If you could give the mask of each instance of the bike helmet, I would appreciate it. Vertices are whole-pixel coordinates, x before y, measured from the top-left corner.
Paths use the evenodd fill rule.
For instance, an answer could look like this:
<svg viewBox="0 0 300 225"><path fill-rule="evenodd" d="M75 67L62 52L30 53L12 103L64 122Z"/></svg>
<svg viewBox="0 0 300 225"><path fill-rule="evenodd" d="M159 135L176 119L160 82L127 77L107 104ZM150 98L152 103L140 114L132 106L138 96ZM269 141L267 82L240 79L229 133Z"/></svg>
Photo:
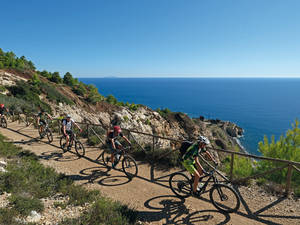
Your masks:
<svg viewBox="0 0 300 225"><path fill-rule="evenodd" d="M4 104L0 104L0 108L4 108Z"/></svg>
<svg viewBox="0 0 300 225"><path fill-rule="evenodd" d="M203 143L207 145L210 144L210 141L208 140L209 139L204 136L199 136L198 141L199 143Z"/></svg>
<svg viewBox="0 0 300 225"><path fill-rule="evenodd" d="M71 118L71 115L69 114L67 114L66 118Z"/></svg>
<svg viewBox="0 0 300 225"><path fill-rule="evenodd" d="M121 130L120 126L114 126L114 128L113 128L115 132L120 133L121 131Z"/></svg>

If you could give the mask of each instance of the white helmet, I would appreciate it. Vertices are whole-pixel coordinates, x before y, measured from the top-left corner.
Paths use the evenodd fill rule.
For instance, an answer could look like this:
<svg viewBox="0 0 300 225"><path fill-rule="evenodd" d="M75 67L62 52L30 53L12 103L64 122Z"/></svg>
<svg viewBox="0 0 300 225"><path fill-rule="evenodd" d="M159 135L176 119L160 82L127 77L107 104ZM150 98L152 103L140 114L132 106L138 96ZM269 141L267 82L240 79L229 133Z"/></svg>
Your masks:
<svg viewBox="0 0 300 225"><path fill-rule="evenodd" d="M210 141L208 140L209 139L204 136L199 136L198 141L199 143L203 143L207 145L211 144L210 143Z"/></svg>
<svg viewBox="0 0 300 225"><path fill-rule="evenodd" d="M71 118L71 115L69 114L67 114L66 118Z"/></svg>

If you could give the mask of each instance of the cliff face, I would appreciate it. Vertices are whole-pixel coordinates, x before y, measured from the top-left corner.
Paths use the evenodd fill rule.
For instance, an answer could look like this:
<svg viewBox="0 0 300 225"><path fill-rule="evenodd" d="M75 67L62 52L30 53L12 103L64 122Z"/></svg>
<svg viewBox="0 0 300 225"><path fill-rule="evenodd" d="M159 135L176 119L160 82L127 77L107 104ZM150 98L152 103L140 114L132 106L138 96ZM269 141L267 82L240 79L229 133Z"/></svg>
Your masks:
<svg viewBox="0 0 300 225"><path fill-rule="evenodd" d="M200 135L204 135L209 138L213 146L225 149L231 149L237 145L234 138L241 136L243 132L243 130L235 124L227 121L213 120L208 120L202 117L198 118L191 118L187 115L183 113L174 113L172 112L161 114L145 106L141 106L137 110L132 111L127 107L123 107L110 104L104 101L99 102L95 105L84 102L82 98L73 93L69 86L63 85L57 85L56 90L71 99L76 104L72 105L69 105L61 103L55 104L47 100L46 95L40 95L40 99L44 101L51 106L54 116L62 116L69 113L76 121L81 122L86 121L91 123L100 124L106 128L111 126L111 124L117 124L124 128L165 137L169 137L175 139L185 139L192 140L196 138ZM17 74L5 72L0 70L0 85L15 85L17 80L25 80L27 79ZM148 137L139 135L135 135L135 138L141 143L151 143L153 139ZM162 139L158 139L156 144L160 147L165 147L170 146L170 142ZM3 94L10 94L6 92ZM50 81L42 80L46 82Z"/></svg>

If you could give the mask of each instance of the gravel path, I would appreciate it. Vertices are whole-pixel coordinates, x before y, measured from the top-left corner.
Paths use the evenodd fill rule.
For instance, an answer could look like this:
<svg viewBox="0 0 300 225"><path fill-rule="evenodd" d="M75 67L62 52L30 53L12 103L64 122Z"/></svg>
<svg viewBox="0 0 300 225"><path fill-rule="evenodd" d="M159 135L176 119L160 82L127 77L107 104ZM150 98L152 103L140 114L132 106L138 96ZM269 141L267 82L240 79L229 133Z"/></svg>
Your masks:
<svg viewBox="0 0 300 225"><path fill-rule="evenodd" d="M86 147L86 157L79 158L74 154L74 149L63 154L59 147L58 136L55 135L53 144L48 144L45 139L41 141L37 141L38 133L31 127L26 127L22 124L10 123L7 129L0 128L0 132L16 144L33 152L40 157L42 163L70 176L78 183L90 189L99 189L104 195L129 205L139 211L139 220L143 221L147 224L243 224L300 224L300 200L295 201L291 199L281 198L267 193L257 186L247 187L239 187L238 190L242 197L242 202L239 212L227 215L216 210L209 200L208 194L204 194L200 200L192 197L183 200L176 198L169 188L168 181L169 175L176 170L164 171L153 169L148 165L139 162L139 171L138 176L132 180L128 179L121 170L109 170L100 162L94 161L102 151L101 149Z"/></svg>

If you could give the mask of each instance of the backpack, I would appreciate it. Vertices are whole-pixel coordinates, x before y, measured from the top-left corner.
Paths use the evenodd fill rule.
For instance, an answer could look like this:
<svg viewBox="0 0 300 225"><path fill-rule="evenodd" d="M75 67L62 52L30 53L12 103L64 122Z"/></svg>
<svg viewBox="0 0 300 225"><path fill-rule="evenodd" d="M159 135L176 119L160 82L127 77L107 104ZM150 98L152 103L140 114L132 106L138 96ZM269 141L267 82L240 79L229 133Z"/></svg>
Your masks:
<svg viewBox="0 0 300 225"><path fill-rule="evenodd" d="M180 154L180 158L182 158L184 154L185 154L187 150L193 143L194 142L187 141L183 141L181 144L180 149L179 147Z"/></svg>

